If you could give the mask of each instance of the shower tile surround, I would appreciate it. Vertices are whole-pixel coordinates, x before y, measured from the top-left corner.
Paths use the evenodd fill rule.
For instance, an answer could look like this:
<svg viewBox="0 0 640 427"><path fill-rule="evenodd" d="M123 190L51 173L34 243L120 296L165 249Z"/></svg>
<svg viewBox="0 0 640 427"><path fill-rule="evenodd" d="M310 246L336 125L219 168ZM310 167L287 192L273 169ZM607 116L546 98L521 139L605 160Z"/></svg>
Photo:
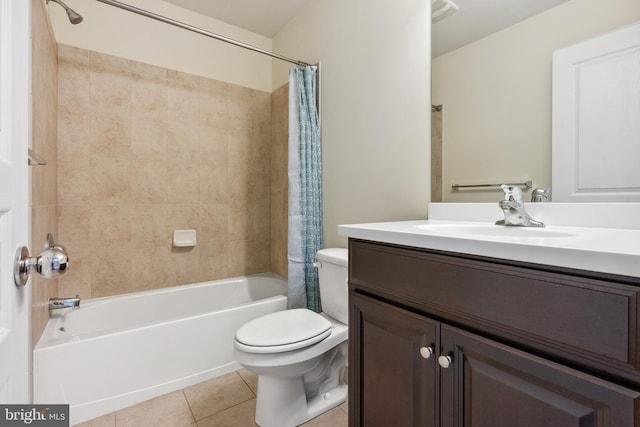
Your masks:
<svg viewBox="0 0 640 427"><path fill-rule="evenodd" d="M57 117L56 113L58 85L57 78L57 46L41 0L32 0L32 90L34 95L32 102L32 139L31 148L34 153L46 161L46 165L29 166L31 184L31 240L29 247L32 256L36 256L44 247L47 233L52 233L57 240L58 236L56 176L57 172ZM28 284L31 288L32 312L31 328L32 346L36 344L49 318L48 307L48 299L57 295L57 280L46 280L33 274Z"/></svg>
<svg viewBox="0 0 640 427"><path fill-rule="evenodd" d="M288 97L289 85L287 84L273 92L271 99L271 266L273 272L287 278L288 272Z"/></svg>
<svg viewBox="0 0 640 427"><path fill-rule="evenodd" d="M214 80L64 45L58 45L58 215L59 241L67 247L73 264L68 274L59 279L58 295L79 295L84 299L268 271L286 275L286 260L271 256L271 248L286 247L286 146L272 144L272 135L286 134L286 106L274 106L271 94ZM172 232L176 229L197 229L198 245L192 248L172 248ZM274 131L272 109L281 117L284 108L284 130ZM283 219L271 219L274 207L281 211L283 196L285 201ZM273 163L281 163L285 160L285 171L272 171Z"/></svg>

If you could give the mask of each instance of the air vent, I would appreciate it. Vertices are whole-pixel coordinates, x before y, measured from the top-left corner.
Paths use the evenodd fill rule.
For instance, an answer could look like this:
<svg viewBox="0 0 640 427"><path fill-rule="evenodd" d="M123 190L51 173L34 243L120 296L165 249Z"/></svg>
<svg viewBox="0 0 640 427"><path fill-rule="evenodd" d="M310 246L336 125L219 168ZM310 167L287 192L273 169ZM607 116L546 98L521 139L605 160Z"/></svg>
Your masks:
<svg viewBox="0 0 640 427"><path fill-rule="evenodd" d="M432 5L432 9L431 13L432 17L432 22L438 22L450 16L459 10L459 6L455 4L452 0L431 0Z"/></svg>

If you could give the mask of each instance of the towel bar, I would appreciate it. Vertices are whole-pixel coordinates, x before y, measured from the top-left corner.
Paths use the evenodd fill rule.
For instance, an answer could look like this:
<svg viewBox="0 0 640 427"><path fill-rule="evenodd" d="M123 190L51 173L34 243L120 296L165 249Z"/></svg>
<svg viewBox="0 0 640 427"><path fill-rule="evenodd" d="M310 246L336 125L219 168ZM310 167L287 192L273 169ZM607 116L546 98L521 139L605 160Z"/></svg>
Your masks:
<svg viewBox="0 0 640 427"><path fill-rule="evenodd" d="M528 189L532 188L532 180L527 180L526 182L520 183L512 183L490 184L472 184L466 185L454 184L451 186L453 190L457 190L467 188L494 188L492 187L498 188L502 185L508 185L513 186L524 187Z"/></svg>

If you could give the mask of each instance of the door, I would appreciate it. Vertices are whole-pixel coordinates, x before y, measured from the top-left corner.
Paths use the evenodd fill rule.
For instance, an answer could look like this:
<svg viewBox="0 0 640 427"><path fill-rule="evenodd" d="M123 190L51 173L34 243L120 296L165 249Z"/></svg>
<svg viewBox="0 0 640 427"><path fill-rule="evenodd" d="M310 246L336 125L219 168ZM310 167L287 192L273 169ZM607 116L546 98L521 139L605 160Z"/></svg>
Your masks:
<svg viewBox="0 0 640 427"><path fill-rule="evenodd" d="M634 24L553 52L552 111L552 195L554 202L640 202L640 169L637 162L640 157L640 75L640 24Z"/></svg>
<svg viewBox="0 0 640 427"><path fill-rule="evenodd" d="M29 287L18 287L14 284L13 273L14 258L17 248L28 243L29 210L28 205L29 185L28 181L27 156L30 134L30 70L31 56L30 33L31 29L30 14L31 0L0 0L0 210L0 403L29 403L29 373L30 357L29 320L31 299Z"/></svg>
<svg viewBox="0 0 640 427"><path fill-rule="evenodd" d="M349 405L350 426L374 427L379 426L408 426L437 427L439 398L438 392L439 372L436 361L438 352L439 324L435 321L358 294L350 293Z"/></svg>
<svg viewBox="0 0 640 427"><path fill-rule="evenodd" d="M640 393L605 381L586 374L444 324L441 329L441 343L443 355L451 358L452 362L447 369L441 369L442 427L449 427L607 427L635 427L640 420L634 419L636 410L640 403Z"/></svg>

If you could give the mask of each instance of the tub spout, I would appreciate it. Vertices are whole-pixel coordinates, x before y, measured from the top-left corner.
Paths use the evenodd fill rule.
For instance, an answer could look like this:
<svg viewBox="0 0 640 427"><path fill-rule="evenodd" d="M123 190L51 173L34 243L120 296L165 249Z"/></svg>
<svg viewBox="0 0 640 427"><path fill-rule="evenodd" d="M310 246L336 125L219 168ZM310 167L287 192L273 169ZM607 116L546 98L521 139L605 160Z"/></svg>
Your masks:
<svg viewBox="0 0 640 427"><path fill-rule="evenodd" d="M75 295L77 296L73 298L49 298L49 310L53 310L65 308L78 308L80 305L80 299L79 295Z"/></svg>

